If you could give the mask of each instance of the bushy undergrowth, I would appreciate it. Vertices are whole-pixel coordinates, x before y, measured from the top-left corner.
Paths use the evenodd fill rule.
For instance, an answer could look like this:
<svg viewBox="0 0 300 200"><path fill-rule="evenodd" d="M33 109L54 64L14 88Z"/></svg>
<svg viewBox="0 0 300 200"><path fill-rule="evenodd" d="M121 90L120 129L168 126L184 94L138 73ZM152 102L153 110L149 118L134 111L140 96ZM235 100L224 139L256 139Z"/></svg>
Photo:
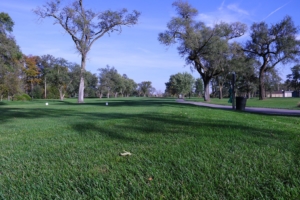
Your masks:
<svg viewBox="0 0 300 200"><path fill-rule="evenodd" d="M17 101L30 101L31 99L31 97L27 94L18 94L20 95L15 95L14 99L12 100Z"/></svg>

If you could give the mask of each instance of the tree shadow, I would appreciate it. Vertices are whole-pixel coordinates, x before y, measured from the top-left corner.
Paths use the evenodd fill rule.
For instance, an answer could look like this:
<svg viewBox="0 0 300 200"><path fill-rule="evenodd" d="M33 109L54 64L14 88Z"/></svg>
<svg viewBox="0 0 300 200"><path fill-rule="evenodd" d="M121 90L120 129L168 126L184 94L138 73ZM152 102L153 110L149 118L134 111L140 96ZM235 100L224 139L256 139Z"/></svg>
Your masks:
<svg viewBox="0 0 300 200"><path fill-rule="evenodd" d="M177 115L172 116L165 114L150 113L146 114L132 114L116 113L114 114L93 114L89 117L93 119L101 118L106 120L115 119L126 119L126 123L116 124L114 128L104 126L103 124L98 124L87 122L74 123L71 127L76 132L86 139L90 138L93 139L95 135L100 135L108 139L117 140L122 142L145 143L149 143L153 142L151 137L157 135L166 135L175 137L184 135L189 137L200 138L206 137L214 139L218 138L222 140L231 140L235 137L246 144L253 144L261 146L270 145L268 146L276 145L276 148L282 148L282 150L286 149L286 146L278 147L279 138L290 140L290 134L288 135L283 131L260 127L254 127L228 120L210 119L201 118L200 121L193 119L187 119ZM242 134L242 136L235 136L229 133L230 131ZM140 137L140 135L149 135L149 137ZM128 135L128 133L136 133L132 135ZM135 122L138 119L140 123ZM252 138L258 138L255 140Z"/></svg>
<svg viewBox="0 0 300 200"><path fill-rule="evenodd" d="M96 134L111 139L126 142L150 142L151 139L144 141L135 135L127 135L131 132L150 136L153 135L184 135L194 137L221 137L231 139L232 135L228 134L229 130L241 132L244 136L241 140L245 140L245 144L252 140L250 138L256 137L262 139L255 141L256 144L265 145L269 145L268 142L274 140L278 140L278 137L285 137L286 133L277 129L272 129L264 127L250 126L245 123L240 122L236 122L230 119L226 120L217 118L209 119L204 116L200 116L193 118L188 118L177 113L169 113L151 112L133 114L115 111L110 113L105 112L85 112L78 109L64 109L47 107L31 108L22 108L0 107L0 125L5 123L14 118L28 119L47 118L55 118L60 117L64 118L76 116L76 119L84 119L76 121L69 122L72 129L83 137L92 139ZM129 110L131 107L148 106L158 107L163 106L174 107L180 110L192 107L194 109L202 109L207 111L207 109L216 110L220 110L217 108L206 108L189 104L181 104L177 103L172 100L149 100L141 101L123 100L121 101L116 99L114 107L126 106ZM113 128L105 126L104 122L110 120L125 120L121 123L116 123L116 127ZM68 105L81 106L81 104L66 102L58 102L57 105ZM224 114L227 115L234 113L234 110L223 110ZM261 115L270 116L265 114L244 113L248 115ZM99 102L93 102L87 106L99 105ZM96 122L101 120L101 124ZM292 135L290 133L288 137Z"/></svg>

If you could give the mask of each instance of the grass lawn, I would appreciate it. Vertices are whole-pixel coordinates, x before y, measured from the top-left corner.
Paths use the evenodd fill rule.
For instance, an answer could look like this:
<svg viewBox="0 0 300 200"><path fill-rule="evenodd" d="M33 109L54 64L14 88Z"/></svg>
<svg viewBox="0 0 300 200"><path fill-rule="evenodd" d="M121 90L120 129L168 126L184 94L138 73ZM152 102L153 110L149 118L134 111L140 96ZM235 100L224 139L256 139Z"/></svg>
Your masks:
<svg viewBox="0 0 300 200"><path fill-rule="evenodd" d="M49 106L45 106L45 101L1 103L0 108L0 199L300 199L300 117L271 116L199 107L191 105L177 104L174 99L125 98L123 99L86 99L84 104L76 105L76 100L56 101L49 101ZM125 150L131 152L131 156L122 157L118 155ZM109 105L105 106L107 100Z"/></svg>
<svg viewBox="0 0 300 200"><path fill-rule="evenodd" d="M270 108L289 109L300 110L300 106L298 106L298 104L300 105L300 98L268 98L264 100L260 100L257 98L249 98L251 99L247 99L246 107L259 107ZM220 98L211 98L211 100L210 102L206 102L204 103L218 104L223 105L227 105L229 106L233 104L229 103L228 102L228 98L218 99ZM193 97L191 98L185 98L186 101L205 102L204 101L203 98L199 98Z"/></svg>

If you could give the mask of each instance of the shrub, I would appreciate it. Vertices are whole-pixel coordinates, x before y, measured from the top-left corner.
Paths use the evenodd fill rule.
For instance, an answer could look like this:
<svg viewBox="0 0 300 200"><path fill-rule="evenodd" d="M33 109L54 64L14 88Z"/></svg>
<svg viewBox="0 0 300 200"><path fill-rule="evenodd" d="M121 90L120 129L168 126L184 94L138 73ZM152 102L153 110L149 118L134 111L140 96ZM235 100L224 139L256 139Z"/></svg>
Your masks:
<svg viewBox="0 0 300 200"><path fill-rule="evenodd" d="M47 99L59 99L59 92L57 88L52 86L48 87L47 88Z"/></svg>
<svg viewBox="0 0 300 200"><path fill-rule="evenodd" d="M42 87L38 85L34 87L33 90L33 98L36 99L41 99L43 95L44 91Z"/></svg>
<svg viewBox="0 0 300 200"><path fill-rule="evenodd" d="M30 101L31 99L31 97L29 95L25 94L19 94L21 95L16 95L13 100L20 101Z"/></svg>

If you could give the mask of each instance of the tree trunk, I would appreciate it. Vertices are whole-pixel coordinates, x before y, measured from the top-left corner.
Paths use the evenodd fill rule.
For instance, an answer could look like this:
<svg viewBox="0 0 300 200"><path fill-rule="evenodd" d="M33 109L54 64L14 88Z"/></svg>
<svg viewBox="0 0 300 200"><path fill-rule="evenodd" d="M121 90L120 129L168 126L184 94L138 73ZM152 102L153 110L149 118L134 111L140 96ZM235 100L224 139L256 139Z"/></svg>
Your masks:
<svg viewBox="0 0 300 200"><path fill-rule="evenodd" d="M223 93L222 92L223 86L219 85L219 99L222 99L223 97Z"/></svg>
<svg viewBox="0 0 300 200"><path fill-rule="evenodd" d="M33 100L33 82L31 80L31 97Z"/></svg>
<svg viewBox="0 0 300 200"><path fill-rule="evenodd" d="M261 67L259 74L259 100L264 100L265 98L265 93L266 95L265 91L264 78L265 73L264 72L264 67Z"/></svg>
<svg viewBox="0 0 300 200"><path fill-rule="evenodd" d="M60 100L63 101L64 99L64 94L62 90L64 89L60 88L59 90Z"/></svg>
<svg viewBox="0 0 300 200"><path fill-rule="evenodd" d="M46 85L46 78L45 76L44 88L45 86L44 93L44 99L48 98L47 97L46 92L47 94Z"/></svg>
<svg viewBox="0 0 300 200"><path fill-rule="evenodd" d="M107 96L108 99L110 97L110 93L108 91Z"/></svg>
<svg viewBox="0 0 300 200"><path fill-rule="evenodd" d="M78 94L78 103L84 103L84 79L85 71L86 59L86 55L82 54L81 66L80 81L79 89Z"/></svg>
<svg viewBox="0 0 300 200"><path fill-rule="evenodd" d="M209 81L203 81L204 85L204 101L210 102L209 86Z"/></svg>
<svg viewBox="0 0 300 200"><path fill-rule="evenodd" d="M249 98L250 100L251 96L251 94L248 90L247 94L247 98Z"/></svg>

